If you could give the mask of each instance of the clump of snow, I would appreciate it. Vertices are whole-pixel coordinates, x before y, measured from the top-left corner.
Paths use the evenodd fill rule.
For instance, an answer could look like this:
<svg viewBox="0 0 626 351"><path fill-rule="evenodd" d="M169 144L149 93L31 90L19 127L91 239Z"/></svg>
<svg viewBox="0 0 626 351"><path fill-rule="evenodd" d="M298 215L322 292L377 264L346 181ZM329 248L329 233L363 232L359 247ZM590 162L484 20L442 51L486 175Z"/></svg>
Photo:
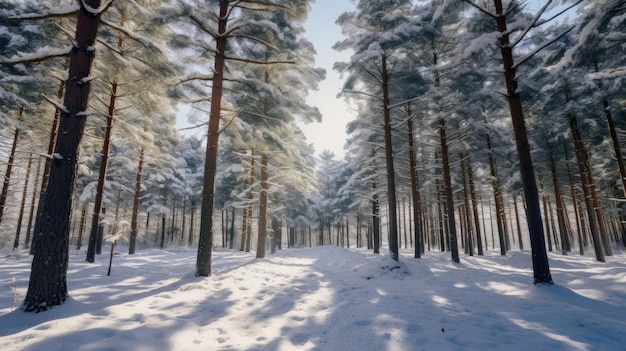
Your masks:
<svg viewBox="0 0 626 351"><path fill-rule="evenodd" d="M0 253L0 350L340 350L619 350L625 345L626 316L626 256L611 256L608 263L597 263L590 257L550 255L552 273L557 285L532 286L531 257L528 251L502 256L489 250L484 257L463 257L460 264L451 263L449 253L429 252L421 259L413 259L410 250L403 250L400 262L392 261L386 252L378 256L363 250L351 250L328 246L309 249L288 249L264 259L255 259L254 253L215 249L213 257L213 276L208 278L194 277L195 250L146 250L127 256L127 248L120 246L114 259L111 276L107 277L108 254L98 257L95 264L85 263L83 251L71 251L68 284L71 297L65 304L37 314L11 309L15 286L18 301L25 297L31 260L26 251Z"/></svg>

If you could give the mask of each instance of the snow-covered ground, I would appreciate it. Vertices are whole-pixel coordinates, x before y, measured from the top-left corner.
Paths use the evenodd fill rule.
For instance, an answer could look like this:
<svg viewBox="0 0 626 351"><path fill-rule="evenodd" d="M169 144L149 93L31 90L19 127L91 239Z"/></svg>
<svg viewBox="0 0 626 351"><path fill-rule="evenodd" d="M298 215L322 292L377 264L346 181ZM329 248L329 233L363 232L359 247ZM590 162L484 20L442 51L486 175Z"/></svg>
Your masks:
<svg viewBox="0 0 626 351"><path fill-rule="evenodd" d="M320 247L312 249L289 249L265 259L255 259L254 255L235 251L215 250L213 259L214 275L209 278L194 277L195 250L144 250L135 255L116 254L111 276L107 276L108 255L103 255L95 265L84 262L84 252L73 252L67 277L72 300L43 313L25 313L17 306L25 296L30 266L28 254L5 252L0 258L0 350L150 350L318 350L322 351L413 350L624 350L626 343L626 257L622 254L609 258L607 263L597 263L590 257L550 255L551 268L556 284L552 286L532 286L531 259L529 252L513 252L504 258L491 251L484 257L462 257L462 264L453 264L447 253L431 252L416 261L407 250L398 264L387 257L360 250L350 250L334 247Z"/></svg>

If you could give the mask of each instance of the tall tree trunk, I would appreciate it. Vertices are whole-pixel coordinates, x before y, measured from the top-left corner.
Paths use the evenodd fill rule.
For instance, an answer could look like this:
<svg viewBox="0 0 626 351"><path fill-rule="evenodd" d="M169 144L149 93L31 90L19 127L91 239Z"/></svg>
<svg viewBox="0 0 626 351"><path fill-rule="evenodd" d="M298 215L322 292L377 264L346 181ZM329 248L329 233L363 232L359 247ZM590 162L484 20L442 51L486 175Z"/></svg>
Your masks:
<svg viewBox="0 0 626 351"><path fill-rule="evenodd" d="M474 180L473 175L473 170L472 165L470 160L468 163L468 177L470 192L472 207L475 229L476 233L477 247L477 253L480 257L484 254L483 247L483 242L481 236L481 231L478 210ZM484 217L483 219L483 225L484 223Z"/></svg>
<svg viewBox="0 0 626 351"><path fill-rule="evenodd" d="M226 40L226 33L230 0L219 0L219 6L218 29L216 39L216 50L214 63L210 113L207 138L206 153L202 198L200 226L196 267L196 276L211 276L211 264L213 240L213 214L215 195L215 180L217 172L217 156L219 136L219 132L224 71Z"/></svg>
<svg viewBox="0 0 626 351"><path fill-rule="evenodd" d="M52 159L51 157L45 157L44 167L40 189L39 203L38 203L34 226L33 233L39 232L42 221L41 216L43 207L42 203L45 197L44 195L48 182ZM52 156L56 142L61 113L60 109L56 107L50 133L48 147L46 155ZM59 101L62 99L65 91L66 83L64 79L60 84L56 94ZM34 255L34 239L30 249L30 254Z"/></svg>
<svg viewBox="0 0 626 351"><path fill-rule="evenodd" d="M389 76L387 70L387 57L383 54L381 64L383 100L384 126L385 154L386 158L387 180L387 190L389 218L389 246L392 260L399 261L398 242L398 236L396 198L395 174L394 167L391 128L392 130L389 106L389 99L388 84Z"/></svg>
<svg viewBox="0 0 626 351"><path fill-rule="evenodd" d="M491 142L490 136L491 135L487 134L487 144L489 155L490 169L490 173L492 181L492 185L494 197L494 201L496 214L496 221L499 239L500 253L502 256L506 255L506 248L504 226L502 222L502 215L503 210L501 200L499 185L497 180L495 164ZM495 247L494 239L492 241ZM493 236L493 230L492 233Z"/></svg>
<svg viewBox="0 0 626 351"><path fill-rule="evenodd" d="M19 242L24 214L26 200L27 198L28 186L30 175L32 164L32 153L29 156L27 167L21 202L20 204L20 208L18 216L18 221L16 225L16 231L13 249L17 249L19 246Z"/></svg>
<svg viewBox="0 0 626 351"><path fill-rule="evenodd" d="M598 220L594 211L592 199L589 169L586 165L585 155L582 149L583 147L577 122L576 117L572 115L570 118L570 127L572 132L572 136L576 151L577 162L580 172L585 203L586 205L590 228L597 261L605 262L604 250L603 249L599 232Z"/></svg>
<svg viewBox="0 0 626 351"><path fill-rule="evenodd" d="M145 148L142 146L139 157L137 173L136 175L135 190L133 198L133 206L131 218L131 228L129 248L129 254L134 254L136 249L136 243L138 231L138 222L139 204L141 187L143 166L144 162L145 152Z"/></svg>
<svg viewBox="0 0 626 351"><path fill-rule="evenodd" d="M520 165L520 170L524 191L524 197L526 204L532 256L534 279L534 284L553 284L545 244L545 237L542 224L538 192L524 118L521 100L518 89L515 66L513 59L512 47L510 43L505 14L502 5L502 0L494 0L496 11L497 30L501 33L500 42L501 53L503 61L504 73L507 91L507 96L509 104Z"/></svg>
<svg viewBox="0 0 626 351"><path fill-rule="evenodd" d="M446 123L444 119L440 119L440 140L442 156L442 161L444 185L445 192L447 213L450 241L450 245L452 261L459 263L460 261L458 250L455 215L453 195L450 173L446 134Z"/></svg>
<svg viewBox="0 0 626 351"><path fill-rule="evenodd" d="M94 55L94 47L100 15L94 14L92 9L100 9L100 0L83 0L78 14L74 44L70 57L69 76L61 117L52 165L43 203L40 229L34 233L34 253L28 290L24 303L24 311L41 311L53 306L62 304L67 298L67 277L69 242L69 222L78 156L78 151L85 124L86 117L84 113L87 107L90 88L89 75Z"/></svg>
<svg viewBox="0 0 626 351"><path fill-rule="evenodd" d="M79 227L79 231L77 240L76 245L76 250L80 250L82 246L82 239L84 231L85 219L86 219L87 203L84 203L81 210L80 220Z"/></svg>
<svg viewBox="0 0 626 351"><path fill-rule="evenodd" d="M99 173L93 212L92 217L91 229L89 239L86 261L89 262L94 262L97 251L96 247L99 243L98 236L98 231L101 225L102 217L102 213L101 213L108 163L111 141L111 135L113 123L113 116L115 109L115 104L117 95L117 83L113 81L111 88L111 92L107 120L103 145L102 156L99 169Z"/></svg>
<svg viewBox="0 0 626 351"><path fill-rule="evenodd" d="M229 235L229 249L233 250L232 249L234 248L235 228L235 223L236 211L235 207L232 207L231 220L230 230Z"/></svg>
<svg viewBox="0 0 626 351"><path fill-rule="evenodd" d="M372 207L372 220L373 242L373 250L374 254L380 254L380 206L377 192L377 186L376 182L373 182L372 185L374 196L373 194Z"/></svg>
<svg viewBox="0 0 626 351"><path fill-rule="evenodd" d="M603 104L605 115L610 133L617 162L623 195L626 197L626 170L615 126L613 120L608 100L603 98ZM622 241L626 249L626 204L622 204L621 207L622 212L620 224L622 236Z"/></svg>
<svg viewBox="0 0 626 351"><path fill-rule="evenodd" d="M40 176L41 166L41 158L38 158L37 166L36 170L35 181L33 188L30 205L29 215L26 232L24 243L24 248L28 249L30 241L31 235L31 226L32 226L35 213L35 205L37 197L38 185L38 181Z"/></svg>
<svg viewBox="0 0 626 351"><path fill-rule="evenodd" d="M468 252L470 256L474 256L473 230L472 225L472 220L470 202L470 197L468 189L468 183L466 170L465 165L464 157L465 156L461 155L461 164L463 185L464 205L465 210L466 226L466 234L467 236L466 245L468 248Z"/></svg>
<svg viewBox="0 0 626 351"><path fill-rule="evenodd" d="M519 248L520 250L524 250L523 240L521 232L521 226L518 208L517 203L517 197L515 194L513 197L513 202L515 214L516 222L518 237Z"/></svg>
<svg viewBox="0 0 626 351"><path fill-rule="evenodd" d="M191 212L190 217L190 221L188 237L188 246L190 247L193 245L194 241L194 235L193 235L195 228L195 224L196 204L196 200L193 196L190 202Z"/></svg>
<svg viewBox="0 0 626 351"><path fill-rule="evenodd" d="M552 152L550 152L550 163L552 179L553 186L555 194L555 198L557 209L557 218L561 240L561 251L563 255L567 255L567 251L571 251L571 245L569 241L569 235L565 220L565 210L563 202L560 191L559 185L554 158Z"/></svg>
<svg viewBox="0 0 626 351"><path fill-rule="evenodd" d="M413 206L413 233L415 245L414 248L414 258L420 258L423 246L422 243L421 223L420 212L421 205L419 189L419 181L418 177L414 141L415 138L413 126L413 121L411 117L410 103L407 107L409 117L408 122L409 158L410 165L411 195Z"/></svg>
<svg viewBox="0 0 626 351"><path fill-rule="evenodd" d="M268 188L268 152L266 151L262 153L261 164L261 189L259 199L259 215L258 228L257 247L256 258L264 258L266 249L267 227L267 212L268 194L267 196Z"/></svg>
<svg viewBox="0 0 626 351"><path fill-rule="evenodd" d="M15 128L14 136L9 157L7 165L4 176L2 191L0 194L0 221L1 223L6 202L13 165L15 157L15 154L20 132L20 128L19 126ZM20 111L20 121L23 111L23 106Z"/></svg>

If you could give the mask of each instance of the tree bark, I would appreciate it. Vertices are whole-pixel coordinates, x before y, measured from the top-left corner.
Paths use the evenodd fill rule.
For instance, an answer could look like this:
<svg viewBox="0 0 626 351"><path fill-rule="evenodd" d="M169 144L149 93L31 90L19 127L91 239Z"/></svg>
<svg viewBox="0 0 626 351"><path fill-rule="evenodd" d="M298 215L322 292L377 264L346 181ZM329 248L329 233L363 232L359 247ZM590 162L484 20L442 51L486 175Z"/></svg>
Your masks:
<svg viewBox="0 0 626 351"><path fill-rule="evenodd" d="M446 123L444 119L440 119L440 138L442 157L442 163L444 184L449 232L450 238L450 246L452 261L459 263L460 261L458 249L456 227L453 193L452 189L450 173L448 147L447 149L446 128Z"/></svg>
<svg viewBox="0 0 626 351"><path fill-rule="evenodd" d="M35 184L34 182L33 188L30 205L29 216L24 243L24 248L28 249L30 241L31 235L31 226L32 226L35 213L35 205L37 197L38 187L38 182L40 174L41 168L41 158L39 158L37 164L35 179Z"/></svg>
<svg viewBox="0 0 626 351"><path fill-rule="evenodd" d="M1 223L6 202L13 165L15 158L15 154L20 132L20 126L16 127L14 132L14 136L8 161L4 176L2 191L0 194L0 221ZM23 111L23 106L20 111L20 121Z"/></svg>
<svg viewBox="0 0 626 351"><path fill-rule="evenodd" d="M478 210L475 187L474 182L472 165L470 160L468 163L468 176L473 215L475 227L477 243L477 254L480 256L484 255L483 246L483 242L481 236L481 231ZM483 222L484 224L484 217Z"/></svg>
<svg viewBox="0 0 626 351"><path fill-rule="evenodd" d="M215 180L217 172L217 157L221 111L221 105L224 74L224 70L226 42L226 33L228 17L229 0L219 0L219 8L218 29L216 39L216 48L213 73L213 78L210 113L208 129L202 198L200 227L197 258L196 265L196 276L211 276L211 264L213 240L213 214L215 195Z"/></svg>
<svg viewBox="0 0 626 351"><path fill-rule="evenodd" d="M510 44L505 15L502 4L502 0L494 0L497 15L496 19L498 30L501 34L500 41L500 46L503 62L504 74L507 91L507 96L509 104L520 165L520 171L523 185L527 211L527 220L529 228L534 278L534 284L553 284L545 245L545 236L543 230L537 187L524 118L523 111L516 78L516 71L513 60L512 46Z"/></svg>
<svg viewBox="0 0 626 351"><path fill-rule="evenodd" d="M557 219L561 241L561 251L563 255L567 255L567 251L571 251L571 245L569 239L569 235L565 219L565 211L563 201L561 197L560 189L557 175L555 162L551 151L550 154L550 162L553 186L555 194L555 198L557 209Z"/></svg>
<svg viewBox="0 0 626 351"><path fill-rule="evenodd" d="M385 149L387 176L387 192L389 217L389 243L391 258L397 261L399 260L398 243L398 237L396 197L395 174L394 167L391 128L391 119L389 107L389 94L388 89L389 75L387 69L387 57L383 54L381 65L381 77L383 96L384 130Z"/></svg>
<svg viewBox="0 0 626 351"><path fill-rule="evenodd" d="M91 229L89 239L86 260L88 262L95 262L95 255L98 251L96 248L99 242L98 235L97 235L102 217L102 206L108 163L111 141L111 134L113 123L113 115L115 110L115 106L117 89L117 83L113 81L111 88L111 92L107 120L103 145L102 156L99 169L99 173L93 212L92 217Z"/></svg>
<svg viewBox="0 0 626 351"><path fill-rule="evenodd" d="M259 217L258 226L257 249L256 258L264 258L266 249L267 225L267 204L268 200L267 196L268 188L268 154L267 151L262 154L261 163L261 190L259 198Z"/></svg>
<svg viewBox="0 0 626 351"><path fill-rule="evenodd" d="M18 216L18 221L16 225L16 231L14 243L13 250L19 248L19 242L24 214L26 200L27 196L29 179L32 165L32 153L29 156L27 167L21 202L20 204L20 208Z"/></svg>
<svg viewBox="0 0 626 351"><path fill-rule="evenodd" d="M88 79L95 52L93 50L99 22L100 13L93 13L93 9L100 9L100 0L84 0L81 4L88 5L89 9L82 5L78 13L74 44L70 57L69 77L60 119L59 133L55 146L49 180L43 200L39 230L34 233L34 253L28 290L24 303L24 311L43 311L53 306L62 304L67 298L67 280L69 233L69 223L79 147L84 129L86 117L84 112L87 107L90 89L90 84Z"/></svg>
<svg viewBox="0 0 626 351"><path fill-rule="evenodd" d="M422 243L421 223L420 212L421 202L419 190L419 181L417 171L417 166L414 142L415 134L414 136L413 122L411 117L410 104L407 106L409 118L407 124L408 122L409 153L411 188L411 196L413 204L413 217L414 253L414 258L420 258L423 246Z"/></svg>
<svg viewBox="0 0 626 351"><path fill-rule="evenodd" d="M598 220L594 211L591 190L589 169L586 165L585 155L582 151L583 147L577 122L575 116L571 115L570 118L570 125L573 140L576 151L577 163L581 177L584 199L586 205L590 228L597 261L605 262L604 250L603 249L599 232Z"/></svg>
<svg viewBox="0 0 626 351"><path fill-rule="evenodd" d="M134 254L136 249L136 243L138 231L138 221L139 203L141 187L143 166L144 163L145 151L144 147L142 146L139 157L137 173L136 175L135 190L133 198L133 206L131 218L131 228L129 248L129 254Z"/></svg>

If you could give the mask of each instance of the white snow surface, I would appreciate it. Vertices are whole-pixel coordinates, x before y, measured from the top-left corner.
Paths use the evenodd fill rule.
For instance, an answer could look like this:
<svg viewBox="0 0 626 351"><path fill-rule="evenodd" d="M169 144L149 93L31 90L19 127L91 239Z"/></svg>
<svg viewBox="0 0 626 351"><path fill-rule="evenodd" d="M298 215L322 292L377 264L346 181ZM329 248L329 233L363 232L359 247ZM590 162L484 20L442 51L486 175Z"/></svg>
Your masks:
<svg viewBox="0 0 626 351"><path fill-rule="evenodd" d="M26 252L0 252L0 350L85 350L273 350L383 350L398 351L417 350L624 350L626 337L626 255L609 256L607 263L598 263L591 257L550 255L551 269L556 285L532 285L531 256L529 251L513 252L504 257L492 250L482 257L462 256L462 264L453 264L448 253L428 252L422 259L413 259L410 250L403 251L399 264L385 255L375 255L367 251L326 246L309 249L285 249L265 259L255 259L253 253L216 249L213 255L213 277L194 277L195 249L144 250L128 256L122 246L115 256L111 276L107 276L108 253L98 257L95 264L85 263L84 252L71 251L68 281L71 300L42 313L26 313L11 304L19 304L25 296L31 260Z"/></svg>

